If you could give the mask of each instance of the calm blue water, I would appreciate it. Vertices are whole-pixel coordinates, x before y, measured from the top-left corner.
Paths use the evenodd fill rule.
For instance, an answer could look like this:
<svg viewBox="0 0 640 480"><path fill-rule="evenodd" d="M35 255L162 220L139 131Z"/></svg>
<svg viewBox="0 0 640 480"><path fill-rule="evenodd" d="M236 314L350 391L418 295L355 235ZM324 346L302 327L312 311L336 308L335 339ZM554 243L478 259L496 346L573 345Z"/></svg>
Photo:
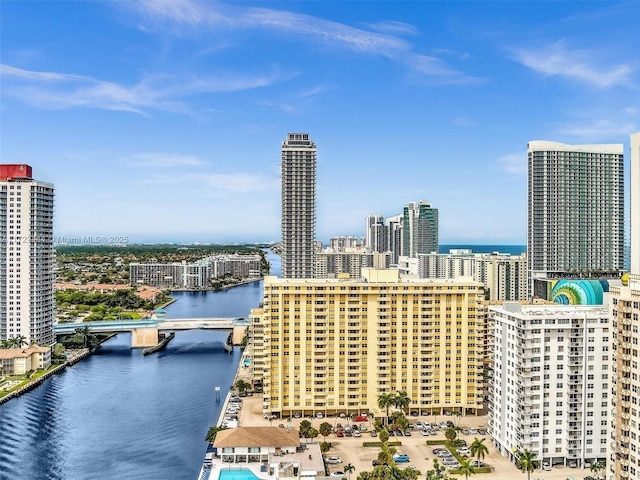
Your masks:
<svg viewBox="0 0 640 480"><path fill-rule="evenodd" d="M439 246L439 253L449 253L449 249L471 249L473 253L493 253L491 252L507 253L513 255L518 255L527 251L526 245L456 245L444 244Z"/></svg>
<svg viewBox="0 0 640 480"><path fill-rule="evenodd" d="M97 353L47 380L31 392L0 406L0 480L196 480L206 449L205 435L209 427L217 422L222 405L216 402L214 387L220 386L224 397L231 386L242 354L237 347L232 355L224 353L223 344L228 333L221 331L194 330L179 333L162 353L146 356L130 347L130 334L120 334L102 345ZM261 282L222 292L213 292L196 296L182 296L167 309L175 317L247 317L251 308L255 308L261 300ZM279 274L278 257L274 258L274 273Z"/></svg>

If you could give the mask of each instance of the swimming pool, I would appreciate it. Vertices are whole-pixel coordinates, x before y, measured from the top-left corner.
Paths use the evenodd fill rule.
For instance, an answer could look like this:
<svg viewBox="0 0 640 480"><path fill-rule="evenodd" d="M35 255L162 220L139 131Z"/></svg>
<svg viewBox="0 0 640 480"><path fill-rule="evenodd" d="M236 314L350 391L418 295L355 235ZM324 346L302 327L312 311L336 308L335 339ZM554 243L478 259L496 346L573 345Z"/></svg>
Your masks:
<svg viewBox="0 0 640 480"><path fill-rule="evenodd" d="M260 480L251 470L243 468L221 468L219 475L219 480Z"/></svg>

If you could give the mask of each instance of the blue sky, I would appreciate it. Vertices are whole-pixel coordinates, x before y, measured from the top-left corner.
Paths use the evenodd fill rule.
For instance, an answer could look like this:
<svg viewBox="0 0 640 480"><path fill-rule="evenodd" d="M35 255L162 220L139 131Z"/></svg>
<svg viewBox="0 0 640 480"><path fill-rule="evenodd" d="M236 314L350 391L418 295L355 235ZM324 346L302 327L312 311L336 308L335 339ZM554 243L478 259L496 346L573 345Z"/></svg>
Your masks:
<svg viewBox="0 0 640 480"><path fill-rule="evenodd" d="M0 13L0 162L32 164L35 178L56 184L56 236L127 236L132 241L253 241L280 239L280 145L288 132L309 132L318 146L317 237L324 241L335 235L362 235L367 214L396 215L408 201L429 200L440 212L440 243L523 244L526 237L526 143L531 140L552 140L567 143L623 143L627 155L629 134L640 130L640 3L635 2L309 1L276 2L172 0L116 2L110 1L2 1Z"/></svg>

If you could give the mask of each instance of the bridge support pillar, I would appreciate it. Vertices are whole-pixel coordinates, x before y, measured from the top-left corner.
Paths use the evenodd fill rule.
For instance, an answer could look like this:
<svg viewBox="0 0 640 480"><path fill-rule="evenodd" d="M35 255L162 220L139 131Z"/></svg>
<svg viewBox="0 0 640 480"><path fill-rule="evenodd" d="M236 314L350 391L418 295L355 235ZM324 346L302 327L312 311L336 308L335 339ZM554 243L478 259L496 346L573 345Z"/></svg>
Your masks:
<svg viewBox="0 0 640 480"><path fill-rule="evenodd" d="M156 346L159 342L159 336L157 328L138 328L136 329L132 329L131 342L132 348L144 348Z"/></svg>

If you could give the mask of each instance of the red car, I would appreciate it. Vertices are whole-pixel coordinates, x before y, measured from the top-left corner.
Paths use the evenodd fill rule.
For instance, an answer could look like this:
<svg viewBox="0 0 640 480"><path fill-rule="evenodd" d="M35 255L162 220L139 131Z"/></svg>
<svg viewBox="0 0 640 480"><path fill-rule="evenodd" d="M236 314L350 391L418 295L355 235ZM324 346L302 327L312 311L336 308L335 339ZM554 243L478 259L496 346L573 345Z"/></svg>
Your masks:
<svg viewBox="0 0 640 480"><path fill-rule="evenodd" d="M354 421L357 422L364 422L368 421L368 417L364 415L359 415L355 417Z"/></svg>
<svg viewBox="0 0 640 480"><path fill-rule="evenodd" d="M344 433L342 429L338 429L337 431L336 429L335 435L336 433L336 437L344 437Z"/></svg>

